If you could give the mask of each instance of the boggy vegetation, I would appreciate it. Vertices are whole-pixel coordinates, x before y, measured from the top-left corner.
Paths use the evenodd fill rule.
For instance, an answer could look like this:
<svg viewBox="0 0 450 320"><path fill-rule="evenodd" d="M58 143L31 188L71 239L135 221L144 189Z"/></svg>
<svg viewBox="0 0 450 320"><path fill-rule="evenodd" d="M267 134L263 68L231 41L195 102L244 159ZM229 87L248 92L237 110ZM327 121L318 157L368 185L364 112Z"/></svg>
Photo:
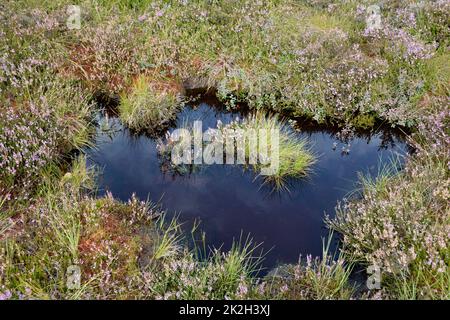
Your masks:
<svg viewBox="0 0 450 320"><path fill-rule="evenodd" d="M68 1L39 2L22 0L0 4L0 299L41 298L282 298L295 299L336 298L449 298L449 137L448 89L449 79L449 1L379 1L382 23L379 29L365 28L366 8L376 1L305 0L301 1L131 1L125 0L81 2L81 30L69 30L66 26ZM413 133L410 138L417 152L407 160L403 172L382 171L376 179L363 178L361 190L338 206L336 218L327 222L342 235L342 253L334 263L327 252L321 260L310 259L258 280L253 277L255 251L243 243L227 253L212 252L207 259L200 259L180 241L176 222L164 224L158 208L134 199L122 204L109 197L97 199L89 192L93 187L81 159L73 162L67 174L67 156L89 143L93 109L91 102L94 94L122 95L121 117L128 126L140 129L167 123L176 111L185 81L199 87L215 87L218 95L231 109L243 101L252 108L310 117L316 121L337 123L349 130L356 126L369 127L377 120L409 127ZM347 278L354 261L366 266L377 264L381 271L381 289L356 295ZM65 270L72 264L81 266L81 287L75 290L67 289Z"/></svg>

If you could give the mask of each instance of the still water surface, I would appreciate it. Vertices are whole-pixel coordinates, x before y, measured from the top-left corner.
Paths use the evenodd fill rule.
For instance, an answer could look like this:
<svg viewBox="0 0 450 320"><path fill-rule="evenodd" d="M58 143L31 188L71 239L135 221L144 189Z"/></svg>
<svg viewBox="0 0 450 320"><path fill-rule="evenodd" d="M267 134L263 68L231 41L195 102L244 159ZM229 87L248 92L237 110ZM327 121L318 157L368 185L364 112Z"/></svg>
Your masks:
<svg viewBox="0 0 450 320"><path fill-rule="evenodd" d="M364 134L349 140L350 146L338 139L333 131L301 125L299 135L308 139L312 149L319 157L310 178L292 182L289 187L291 192L271 193L269 188L262 188L259 180L255 180L255 174L238 166L224 165L201 166L189 174L179 176L166 171L158 156L155 139L144 135L135 135L121 125L117 118L108 118L108 126L114 130L102 130L107 119L101 115L94 148L87 150L88 164L99 166L99 195L109 191L117 198L127 201L134 192L140 199L158 200L170 215L177 214L188 231L195 221L200 222L200 229L205 232L207 246L228 249L233 240L249 234L255 242L260 243L267 253L263 265L269 268L281 263L297 262L300 255L310 254L320 256L322 249L322 240L328 233L323 221L325 214L333 216L336 203L355 189L359 172L375 175L382 164L387 163L393 158L406 153L408 148L400 137L387 131L380 131L370 135ZM210 101L188 106L178 115L177 125L198 120L203 120L203 129L216 127L217 120L227 123L240 114L224 112ZM348 148L350 153L342 152Z"/></svg>

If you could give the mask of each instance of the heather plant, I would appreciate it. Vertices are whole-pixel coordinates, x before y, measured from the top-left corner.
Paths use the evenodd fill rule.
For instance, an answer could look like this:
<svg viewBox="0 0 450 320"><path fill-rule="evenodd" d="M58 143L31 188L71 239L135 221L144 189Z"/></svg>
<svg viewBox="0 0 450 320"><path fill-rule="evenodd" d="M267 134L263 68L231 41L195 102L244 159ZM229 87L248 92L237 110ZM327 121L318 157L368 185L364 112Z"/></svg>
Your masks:
<svg viewBox="0 0 450 320"><path fill-rule="evenodd" d="M194 252L185 252L166 259L155 269L155 267L144 273L146 284L150 290L151 296L157 299L240 299L247 298L253 285L255 280L252 275L258 268L259 261L258 257L254 257L255 250L258 246L253 245L248 239L245 243L235 243L231 249L226 253L216 249L212 250L211 254L206 253L207 257L199 260Z"/></svg>
<svg viewBox="0 0 450 320"><path fill-rule="evenodd" d="M445 50L445 10L448 5L445 1L418 3L412 1L394 5L388 2L381 3L382 28L366 30L365 21L370 1L360 4L355 1L339 2L327 2L285 3L240 1L239 5L214 3L207 5L201 2L189 3L175 2L170 5L158 1L131 7L127 1L119 1L117 5L124 14L120 14L104 3L104 10L95 18L90 18L93 8L82 6L87 13L85 29L71 34L76 40L69 48L70 63L66 69L86 81L96 90L119 93L125 89L131 77L142 72L175 76L177 80L196 79L204 85L217 87L219 96L232 104L242 100L253 107L292 112L297 115L306 115L320 121L338 120L347 122L360 115L387 119L392 123L411 126L417 121L417 104L424 91L415 71L421 62L432 57L436 49ZM105 24L103 15L109 15L109 21ZM204 34L208 34L210 41L204 42ZM427 24L427 18L434 23ZM357 126L361 121L353 121Z"/></svg>
<svg viewBox="0 0 450 320"><path fill-rule="evenodd" d="M417 35L426 42L431 43L435 42L445 48L448 44L448 34L449 30L444 26L449 22L447 13L450 7L449 1L443 0L439 1L425 1L421 2L413 1L407 1L395 3L388 1L383 1L380 6L383 8L384 18L391 26L404 29L413 35ZM360 12L364 10L365 6L360 6ZM418 43L411 43L410 46L416 46Z"/></svg>
<svg viewBox="0 0 450 320"><path fill-rule="evenodd" d="M5 94L5 88L8 88L8 93L14 93L18 95L29 92L30 88L34 87L39 84L39 82L46 78L43 76L44 72L36 72L41 68L47 68L48 66L44 61L31 56L16 62L14 55L15 49L7 49L2 52L2 56L0 59L1 68L0 73L0 93Z"/></svg>
<svg viewBox="0 0 450 320"><path fill-rule="evenodd" d="M6 105L0 114L0 186L0 194L10 200L27 199L38 182L39 175L46 165L56 157L56 152L57 134L52 119L50 110L45 99L41 99L38 101L33 101L17 106L12 103Z"/></svg>
<svg viewBox="0 0 450 320"><path fill-rule="evenodd" d="M213 251L203 259L199 258L196 249L190 250L183 244L178 223L174 220L165 221L165 215L155 204L141 201L134 196L126 203L118 202L109 194L102 198L95 199L87 196L93 185L93 171L86 169L86 159L82 156L74 162L70 171L64 174L57 171L46 176L35 200L27 209L27 213L15 217L16 224L21 226L19 232L0 234L0 299L29 299L44 298L59 299L154 298L158 299L183 298L222 299L226 297L244 297L244 289L252 283L251 273L256 270L258 259L253 258L255 247L248 241L241 245L236 244L229 252ZM66 269L74 265L80 267L81 275L80 287L73 289L67 288ZM1 218L1 227L8 221ZM36 235L31 238L27 235L31 233Z"/></svg>
<svg viewBox="0 0 450 320"><path fill-rule="evenodd" d="M6 101L5 107L0 115L0 129L1 135L0 139L1 157L1 193L16 200L22 197L28 198L37 184L42 170L51 163L60 160L61 155L89 144L90 131L88 124L91 113L90 105L86 96L82 91L67 85L62 85L60 80L59 84L48 82L46 90L34 90L35 94L39 96L35 99L16 101L12 100Z"/></svg>
<svg viewBox="0 0 450 320"><path fill-rule="evenodd" d="M0 42L1 46L0 53L0 94L18 97L29 97L35 89L41 89L46 87L47 83L52 81L55 73L59 68L62 56L64 56L64 51L59 44L61 40L60 37L62 22L57 19L63 16L60 11L52 11L49 13L44 10L36 8L32 10L25 10L12 4L2 8L0 15Z"/></svg>
<svg viewBox="0 0 450 320"><path fill-rule="evenodd" d="M88 30L74 35L81 39L69 48L71 72L90 83L94 89L114 93L123 92L132 76L142 72L174 76L179 83L187 79L205 86L218 88L218 95L232 106L240 100L255 108L266 108L311 117L319 121L348 121L360 116L387 119L392 123L411 126L417 119L417 103L424 91L414 72L417 64L432 57L438 42L422 35L423 15L436 17L440 37L444 31L442 14L445 10L446 3L417 5L413 2L396 7L388 3L382 3L383 28L368 32L364 27L366 10L370 2L358 6L357 2L295 3L250 2L242 1L239 5L214 3L207 5L201 2L168 4L157 1L147 5L132 6L120 0L118 5L127 17L121 16L105 5L105 12L111 15L108 23L101 22L99 18L86 21ZM412 82L402 80L406 73L411 74ZM204 33L209 35L210 41L204 42ZM410 22L411 18L418 21L417 26ZM403 70L410 63L412 70ZM82 7L89 12L93 9ZM361 121L353 121L357 126Z"/></svg>
<svg viewBox="0 0 450 320"><path fill-rule="evenodd" d="M423 103L421 103L429 90L434 90L435 79L430 79L427 70L443 58L442 53L446 51L441 40L425 37L422 33L425 29L422 24L424 16L434 10L442 10L449 3L428 3L419 4L413 1L395 5L388 2L381 4L382 23L380 28L365 28L361 33L365 50L372 55L376 54L387 62L387 68L384 76L373 83L369 100L369 106L380 117L394 123L404 126L412 127L421 121ZM363 21L368 5L359 5L355 14L357 20Z"/></svg>
<svg viewBox="0 0 450 320"><path fill-rule="evenodd" d="M395 297L403 296L409 292L409 298L448 298L448 272L450 244L448 240L449 225L448 190L449 186L448 165L449 156L448 121L448 112L444 111L430 118L421 126L416 138L417 153L408 163L402 172L385 171L375 179L367 178L362 179L362 198L345 202L338 207L336 219L330 222L331 226L342 234L346 250L365 264L379 266L385 279L383 283L387 288L386 296ZM425 144L423 138L427 137Z"/></svg>
<svg viewBox="0 0 450 320"><path fill-rule="evenodd" d="M266 276L262 282L256 287L255 294L265 297L273 297L279 299L301 300L322 299L332 300L343 299L350 299L354 293L354 289L349 282L349 278L352 271L352 264L347 262L342 253L337 257L330 253L330 246L332 238L332 234L330 234L326 243L324 242L322 257L317 257L313 258L310 254L306 257L305 261L300 258L298 263L293 265L285 265L277 268Z"/></svg>
<svg viewBox="0 0 450 320"><path fill-rule="evenodd" d="M119 93L125 89L125 85L131 76L138 73L139 67L137 59L138 33L135 29L133 23L118 23L116 19L111 19L106 23L98 26L88 27L90 30L81 30L78 42L72 43L69 49L70 55L66 72L73 74L76 78L84 80L94 91L110 95Z"/></svg>
<svg viewBox="0 0 450 320"><path fill-rule="evenodd" d="M0 115L1 147L1 159L2 167L0 193L6 195L8 200L27 199L33 192L34 187L39 183L40 173L50 163L59 159L60 155L86 144L88 139L88 128L89 108L86 94L78 87L68 83L57 76L57 71L64 53L59 46L59 40L55 39L62 30L61 11L47 12L41 9L27 10L6 6L0 21L1 44L0 73L0 92L3 107Z"/></svg>
<svg viewBox="0 0 450 320"><path fill-rule="evenodd" d="M252 281L250 275L257 267L257 260L253 259L254 246L247 242L241 246L236 244L227 254L216 249L206 259L200 260L195 250L191 251L182 245L178 224L174 219L167 225L164 221L164 214L153 204L140 201L134 196L126 203L117 202L109 193L105 198L94 199L87 196L86 191L92 187L92 174L85 166L85 157L80 157L73 165L72 170L67 173L48 176L28 214L20 216L18 220L23 230L0 239L0 289L3 299L26 299L43 298L66 299L105 298L213 298L238 297L242 292L244 285L250 285ZM79 289L69 290L66 285L66 269L72 265L80 266L81 282ZM26 236L32 231L37 235L32 238ZM51 258L47 252L52 252Z"/></svg>

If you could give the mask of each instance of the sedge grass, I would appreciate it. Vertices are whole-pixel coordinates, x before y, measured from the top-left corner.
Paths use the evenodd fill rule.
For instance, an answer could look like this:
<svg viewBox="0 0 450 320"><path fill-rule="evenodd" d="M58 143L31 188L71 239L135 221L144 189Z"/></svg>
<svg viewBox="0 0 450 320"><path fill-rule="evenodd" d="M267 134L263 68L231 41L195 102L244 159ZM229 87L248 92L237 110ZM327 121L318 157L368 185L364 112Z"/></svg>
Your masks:
<svg viewBox="0 0 450 320"><path fill-rule="evenodd" d="M119 114L122 121L130 128L137 131L146 131L151 133L160 131L167 126L170 121L174 119L176 113L179 109L179 102L176 95L172 92L164 90L159 90L144 76L140 76L135 81L129 94L122 94L119 106Z"/></svg>

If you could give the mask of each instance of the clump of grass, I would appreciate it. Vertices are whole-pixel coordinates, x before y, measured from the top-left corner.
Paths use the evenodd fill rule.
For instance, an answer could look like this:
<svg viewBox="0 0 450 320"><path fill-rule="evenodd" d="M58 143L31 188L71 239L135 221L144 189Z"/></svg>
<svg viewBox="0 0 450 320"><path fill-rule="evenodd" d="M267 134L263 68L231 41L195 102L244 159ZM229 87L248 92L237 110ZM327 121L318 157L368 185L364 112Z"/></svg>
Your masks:
<svg viewBox="0 0 450 320"><path fill-rule="evenodd" d="M311 172L311 167L316 161L315 156L309 148L305 139L300 139L292 133L287 131L281 132L280 139L280 166L275 175L266 177L269 181L273 181L277 187L281 187L285 182L286 179L291 178L299 178L307 176Z"/></svg>
<svg viewBox="0 0 450 320"><path fill-rule="evenodd" d="M297 179L307 176L316 160L315 156L307 145L307 141L299 137L283 122L275 115L266 115L263 111L258 111L240 122L233 122L223 128L226 129L232 129L255 130L258 136L258 141L261 140L260 134L264 131L267 135L267 142L268 158L274 157L269 161L269 165L275 161L276 151L278 151L278 165L272 174L264 176L265 182L273 184L276 189L280 189L286 186L287 179ZM268 165L259 162L253 165L254 169L259 172ZM246 149L246 158L250 159L250 144L246 139L245 151ZM278 142L271 137L273 131L278 133L279 137ZM227 130L222 130L226 135ZM278 146L273 145L277 142Z"/></svg>
<svg viewBox="0 0 450 320"><path fill-rule="evenodd" d="M447 95L450 91L450 67L448 63L450 57L450 53L446 52L446 53L434 57L425 62L425 68L424 72L426 81L426 84L430 91L437 95L442 96Z"/></svg>
<svg viewBox="0 0 450 320"><path fill-rule="evenodd" d="M244 242L238 241L233 243L232 248L227 252L215 249L205 253L206 257L199 259L196 252L192 251L187 251L181 252L177 255L164 260L163 264L157 265L157 268L151 269L146 282L150 285L151 291L151 296L157 299L238 299L247 298L252 290L255 280L253 275L257 269L260 262L259 258L254 256L255 250L258 246L253 244L251 239L247 238Z"/></svg>
<svg viewBox="0 0 450 320"><path fill-rule="evenodd" d="M166 215L162 215L158 220L158 231L155 235L154 247L153 248L152 259L156 261L160 260L167 259L177 256L181 252L183 247L181 242L182 236L180 230L181 226L177 220L176 217L172 218L168 224L165 223L166 219Z"/></svg>
<svg viewBox="0 0 450 320"><path fill-rule="evenodd" d="M8 230L13 226L13 223L10 217L11 216L11 212L3 208L6 202L6 197L0 195L0 239L5 235Z"/></svg>
<svg viewBox="0 0 450 320"><path fill-rule="evenodd" d="M119 110L121 120L131 129L139 131L146 131L150 133L162 132L175 117L180 105L180 101L176 91L166 88L162 88L145 76L141 75L134 82L128 94L123 94L120 101Z"/></svg>

